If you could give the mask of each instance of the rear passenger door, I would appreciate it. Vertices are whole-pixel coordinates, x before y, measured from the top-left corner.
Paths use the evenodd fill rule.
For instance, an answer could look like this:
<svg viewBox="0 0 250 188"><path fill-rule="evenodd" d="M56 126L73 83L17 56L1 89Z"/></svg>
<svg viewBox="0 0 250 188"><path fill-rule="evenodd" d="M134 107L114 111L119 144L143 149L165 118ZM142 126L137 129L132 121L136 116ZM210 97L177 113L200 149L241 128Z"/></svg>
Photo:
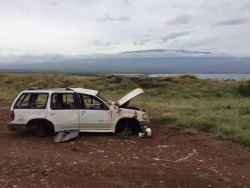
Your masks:
<svg viewBox="0 0 250 188"><path fill-rule="evenodd" d="M54 93L51 95L50 106L48 115L48 119L54 124L55 130L57 132L61 130L74 130L79 128L79 116L78 109L76 104L75 95L74 93Z"/></svg>

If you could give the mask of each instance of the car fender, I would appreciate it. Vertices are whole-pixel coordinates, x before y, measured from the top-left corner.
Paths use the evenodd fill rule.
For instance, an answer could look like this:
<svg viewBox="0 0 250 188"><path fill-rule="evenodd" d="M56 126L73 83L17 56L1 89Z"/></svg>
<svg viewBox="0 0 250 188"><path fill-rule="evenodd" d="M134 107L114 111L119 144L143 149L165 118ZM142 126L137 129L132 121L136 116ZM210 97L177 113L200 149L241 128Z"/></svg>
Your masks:
<svg viewBox="0 0 250 188"><path fill-rule="evenodd" d="M136 110L126 109L120 108L116 108L118 109L113 109L114 112L112 114L112 129L114 133L116 126L119 121L119 120L127 118L125 119L134 119L139 120L137 119L138 113Z"/></svg>
<svg viewBox="0 0 250 188"><path fill-rule="evenodd" d="M35 113L31 115L25 114L17 114L14 121L11 123L17 123L26 124L30 121L34 119L47 119L47 114L46 116L44 109L43 112Z"/></svg>

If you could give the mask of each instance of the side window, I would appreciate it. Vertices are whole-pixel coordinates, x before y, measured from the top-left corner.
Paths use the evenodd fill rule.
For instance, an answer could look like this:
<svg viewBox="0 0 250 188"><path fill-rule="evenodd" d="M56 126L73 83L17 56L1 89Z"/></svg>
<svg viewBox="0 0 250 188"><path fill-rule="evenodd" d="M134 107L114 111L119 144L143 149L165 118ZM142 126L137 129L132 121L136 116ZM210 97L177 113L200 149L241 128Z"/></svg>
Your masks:
<svg viewBox="0 0 250 188"><path fill-rule="evenodd" d="M99 99L93 96L85 95L81 94L80 97L80 107L81 109L96 110L108 110L109 108L104 102Z"/></svg>
<svg viewBox="0 0 250 188"><path fill-rule="evenodd" d="M31 97L31 94L23 94L18 100L15 106L17 108L28 108L29 106L29 101Z"/></svg>
<svg viewBox="0 0 250 188"><path fill-rule="evenodd" d="M47 103L48 95L49 94L39 94L36 99L36 101L34 105L35 105L35 107L41 108L39 107L44 108L45 108Z"/></svg>
<svg viewBox="0 0 250 188"><path fill-rule="evenodd" d="M45 109L46 107L48 96L48 94L46 93L25 93L21 95L21 96L18 100L15 105L15 108L24 109Z"/></svg>
<svg viewBox="0 0 250 188"><path fill-rule="evenodd" d="M74 98L74 94L68 93L55 93L57 94L52 94L51 103L51 109L54 110L59 110L63 109L61 110L70 109L76 109L75 101Z"/></svg>

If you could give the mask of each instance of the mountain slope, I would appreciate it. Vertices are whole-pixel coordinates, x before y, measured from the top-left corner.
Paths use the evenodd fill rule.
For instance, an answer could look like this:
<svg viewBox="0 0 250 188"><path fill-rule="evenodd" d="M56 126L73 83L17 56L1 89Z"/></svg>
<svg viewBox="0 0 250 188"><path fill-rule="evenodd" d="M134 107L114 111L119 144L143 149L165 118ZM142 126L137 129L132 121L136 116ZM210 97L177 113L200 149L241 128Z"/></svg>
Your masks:
<svg viewBox="0 0 250 188"><path fill-rule="evenodd" d="M162 57L158 58L82 58L69 60L46 62L41 62L35 64L31 62L27 63L11 63L1 64L0 71L27 72L54 72L77 73L87 73L91 74L98 73L106 74L113 73L139 73L143 74L148 73L250 73L250 58L220 57Z"/></svg>

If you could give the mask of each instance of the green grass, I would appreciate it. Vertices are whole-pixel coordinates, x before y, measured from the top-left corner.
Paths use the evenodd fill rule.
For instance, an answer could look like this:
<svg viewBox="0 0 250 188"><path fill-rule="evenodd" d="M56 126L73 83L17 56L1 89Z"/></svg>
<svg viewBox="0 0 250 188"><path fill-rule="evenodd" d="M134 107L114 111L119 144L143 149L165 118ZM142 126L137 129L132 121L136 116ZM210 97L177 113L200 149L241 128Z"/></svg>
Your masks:
<svg viewBox="0 0 250 188"><path fill-rule="evenodd" d="M197 131L193 128L184 128L181 132L184 134L192 135L196 135Z"/></svg>
<svg viewBox="0 0 250 188"><path fill-rule="evenodd" d="M102 77L79 76L58 74L0 74L0 101L12 102L19 92L30 87L56 88L61 87L80 87L100 90L102 96L113 101L116 101L131 90L140 87L144 89L145 93L137 97L133 100L131 105L142 107L149 113L151 121L154 125L167 124L182 128L184 133L191 134L198 130L206 132L211 132L216 138L230 140L250 147L250 98L246 94L250 88L248 85L249 81L231 81L209 80L201 80L192 75L183 75L175 77L157 78L150 78L145 76L140 78L126 78L114 76Z"/></svg>
<svg viewBox="0 0 250 188"><path fill-rule="evenodd" d="M123 132L117 133L118 138L122 140L127 140L128 138L128 134L125 130L121 131Z"/></svg>

